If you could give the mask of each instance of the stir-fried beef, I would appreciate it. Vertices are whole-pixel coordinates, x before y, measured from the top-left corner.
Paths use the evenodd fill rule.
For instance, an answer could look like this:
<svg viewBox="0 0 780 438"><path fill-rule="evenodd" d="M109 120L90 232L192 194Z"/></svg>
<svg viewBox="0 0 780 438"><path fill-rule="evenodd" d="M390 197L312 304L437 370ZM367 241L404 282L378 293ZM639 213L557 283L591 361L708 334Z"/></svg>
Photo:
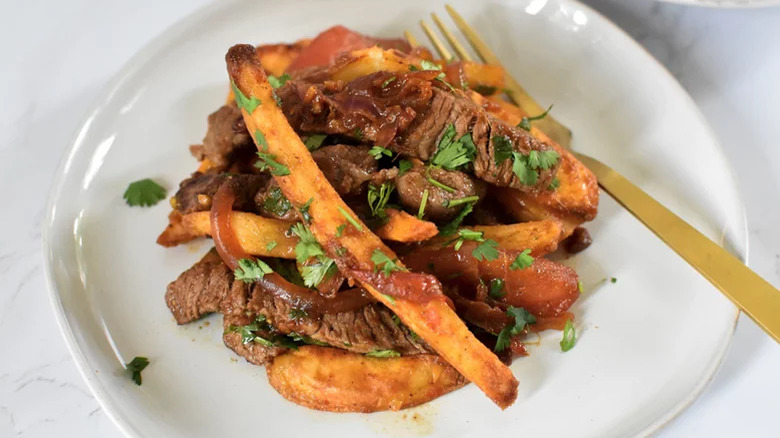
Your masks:
<svg viewBox="0 0 780 438"><path fill-rule="evenodd" d="M427 168L423 166L416 166L397 178L396 182L400 203L411 211L418 211L425 191L429 191L424 208L426 218L433 220L446 220L456 215L463 206L458 204L452 208L448 207L448 201L474 196L482 198L486 190L485 184L480 181L476 180L464 173L456 171L448 171L437 168ZM431 180L435 181L438 185L431 182Z"/></svg>
<svg viewBox="0 0 780 438"><path fill-rule="evenodd" d="M226 181L231 180L233 191L236 197L233 209L241 211L256 211L255 194L269 184L270 176L266 174L248 174L230 175L219 173L200 173L196 172L193 176L182 181L180 187L175 196L177 209L183 214L188 214L193 212L209 210L211 206L211 201L218 188Z"/></svg>
<svg viewBox="0 0 780 438"><path fill-rule="evenodd" d="M224 315L223 320L224 333L223 334L223 341L226 346L245 359L249 362L256 365L263 365L269 362L275 357L288 350L284 347L268 346L255 342L250 342L244 343L241 335L237 332L231 329L232 327L243 326L253 323L253 317L245 315ZM273 334L267 331L259 331L256 335L266 338L270 338Z"/></svg>
<svg viewBox="0 0 780 438"><path fill-rule="evenodd" d="M320 169L339 194L343 196L359 194L364 187L364 183L372 179L378 168L377 163L367 147L356 147L344 145L334 145L320 148L312 152L312 157Z"/></svg>
<svg viewBox="0 0 780 438"><path fill-rule="evenodd" d="M256 316L263 315L274 330L287 334L295 333L304 339L359 353L366 353L379 350L395 350L402 354L417 354L431 351L429 347L398 321L390 310L378 303L372 303L352 309L318 315L295 312L296 307L288 300L258 283L249 284L234 280L233 274L213 250L168 286L166 301L178 324L184 324L195 320L208 313L221 312L226 316L226 325L249 325ZM225 335L225 344L252 363L262 363L266 357L272 357L273 352L261 351L260 346L239 345L242 339L233 333Z"/></svg>
<svg viewBox="0 0 780 438"><path fill-rule="evenodd" d="M527 132L494 117L459 91L451 91L436 78L437 71L417 71L401 74L379 72L358 78L346 84L338 81L319 83L291 80L276 92L283 101L283 110L292 126L300 132L338 134L383 146L401 154L427 161L432 158L446 129L453 124L457 139L469 132L477 149L473 166L475 175L482 180L500 186L508 186L524 191L531 191L547 187L555 174L556 167L533 169L539 176L532 184L525 185L513 171L513 152L526 157L532 151L549 151L552 147L536 139ZM495 162L498 147L500 165Z"/></svg>
<svg viewBox="0 0 780 438"><path fill-rule="evenodd" d="M197 145L190 148L194 156L199 160L207 157L216 167L224 167L230 164L231 158L239 151L243 149L253 149L254 145L247 129L240 111L235 104L231 103L223 106L208 116L208 129L202 145Z"/></svg>

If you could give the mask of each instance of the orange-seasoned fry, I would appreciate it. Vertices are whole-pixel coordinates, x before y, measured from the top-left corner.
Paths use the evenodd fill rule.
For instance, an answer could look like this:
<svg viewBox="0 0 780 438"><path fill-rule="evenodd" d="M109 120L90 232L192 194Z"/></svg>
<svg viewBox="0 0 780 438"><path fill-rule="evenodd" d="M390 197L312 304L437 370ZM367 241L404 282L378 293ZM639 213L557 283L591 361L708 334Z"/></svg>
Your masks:
<svg viewBox="0 0 780 438"><path fill-rule="evenodd" d="M281 43L261 45L256 47L257 54L262 66L269 75L280 76L284 74L290 64L301 52L301 51L311 43L311 39L302 39L290 44Z"/></svg>
<svg viewBox="0 0 780 438"><path fill-rule="evenodd" d="M427 402L463 386L468 382L457 371L438 356L428 354L388 358L376 358L332 348L313 346L303 346L297 350L278 356L266 369L270 384L285 398L297 404L319 410L333 412L360 412L365 413L389 410L400 410Z"/></svg>
<svg viewBox="0 0 780 438"><path fill-rule="evenodd" d="M560 166L556 175L559 182L558 188L537 193L522 193L514 189L502 188L495 191L496 196L517 221L528 221L550 219L559 219L564 223L564 229L561 238L568 237L577 226L596 217L598 207L599 195L597 179L593 173L569 152L553 141L537 128L532 126L530 134L553 147L560 156ZM518 107L498 98L486 98L470 91L469 97L475 102L480 104L491 114L513 125L519 123L526 114Z"/></svg>
<svg viewBox="0 0 780 438"><path fill-rule="evenodd" d="M377 250L391 259L397 258L393 251L382 243L344 202L324 176L274 100L271 87L256 56L254 46L238 45L231 48L226 57L229 75L243 96L238 96L244 103L241 108L247 128L267 160L273 160L276 181L285 196L297 207L307 206L312 220L309 226L315 238L336 261L356 271L372 271L376 268L371 255ZM362 286L375 298L395 312L404 323L464 376L480 388L501 408L506 408L516 400L518 383L507 366L479 341L474 336L444 300L435 299L422 303L399 298L395 299L374 288L371 284L363 281Z"/></svg>
<svg viewBox="0 0 780 438"><path fill-rule="evenodd" d="M422 220L404 211L389 208L385 210L388 216L387 222L379 228L375 230L376 235L384 240L389 240L407 243L425 241L435 236L438 232L436 225L431 222Z"/></svg>
<svg viewBox="0 0 780 438"><path fill-rule="evenodd" d="M169 223L163 232L158 236L157 243L162 246L167 247L171 247L188 242L200 236L199 234L193 233L192 230L182 223L183 217L179 211L174 209L169 215Z"/></svg>
<svg viewBox="0 0 780 438"><path fill-rule="evenodd" d="M298 237L287 232L293 223L277 219L267 218L249 213L239 212L232 212L231 217L231 227L234 231L238 241L243 250L249 254L267 257L274 257L295 259L294 248L298 241ZM208 211L192 213L182 216L182 223L194 236L205 236L211 234L210 215Z"/></svg>
<svg viewBox="0 0 780 438"><path fill-rule="evenodd" d="M529 248L534 257L550 253L556 250L563 231L563 222L554 219L505 225L474 226L466 227L470 230L484 232L483 237L497 242L500 248L507 250L515 250L522 251ZM454 235L448 237L440 236L428 241L425 245L440 245L458 237Z"/></svg>

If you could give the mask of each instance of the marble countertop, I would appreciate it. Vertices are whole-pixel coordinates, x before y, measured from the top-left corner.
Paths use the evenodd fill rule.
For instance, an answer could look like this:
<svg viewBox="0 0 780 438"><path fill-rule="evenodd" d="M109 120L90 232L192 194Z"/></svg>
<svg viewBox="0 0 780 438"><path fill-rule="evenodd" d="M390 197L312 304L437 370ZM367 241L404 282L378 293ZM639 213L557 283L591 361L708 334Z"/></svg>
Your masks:
<svg viewBox="0 0 780 438"><path fill-rule="evenodd" d="M31 1L2 3L0 15L6 18L0 30L0 46L4 59L0 72L2 104L0 123L0 185L7 200L0 219L0 361L0 436L50 436L117 437L121 435L96 402L79 376L54 320L43 277L41 231L45 202L52 176L75 128L107 82L136 51L171 24L205 4L208 0L137 0L133 2L87 0L57 2ZM670 70L696 101L720 139L735 174L746 210L749 232L749 265L776 286L780 286L780 159L778 111L780 67L780 8L746 9L699 8L647 1L596 0L587 2L622 27ZM745 317L741 317L729 352L718 375L699 400L660 433L662 437L703 436L778 436L774 422L780 400L780 348Z"/></svg>

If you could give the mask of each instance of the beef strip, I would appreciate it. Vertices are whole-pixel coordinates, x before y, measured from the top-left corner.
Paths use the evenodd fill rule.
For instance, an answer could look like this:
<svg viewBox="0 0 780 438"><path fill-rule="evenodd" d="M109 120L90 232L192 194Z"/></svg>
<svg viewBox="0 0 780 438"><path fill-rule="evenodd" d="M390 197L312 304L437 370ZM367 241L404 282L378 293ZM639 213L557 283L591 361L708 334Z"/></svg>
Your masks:
<svg viewBox="0 0 780 438"><path fill-rule="evenodd" d="M234 331L230 331L231 327L251 324L254 318L246 315L224 315L223 320L223 325L224 329L223 336L223 341L226 346L245 359L249 362L256 365L263 365L269 362L275 357L285 352L288 348L272 346L270 347L254 342L244 343L240 334ZM264 332L256 334L265 337L270 337L271 333Z"/></svg>
<svg viewBox="0 0 780 438"><path fill-rule="evenodd" d="M262 188L256 193L254 201L258 208L260 213L264 216L289 221L295 221L299 220L299 213L292 205L290 201L285 197L275 180L271 179L268 185Z"/></svg>
<svg viewBox="0 0 780 438"><path fill-rule="evenodd" d="M166 302L178 324L184 324L195 320L208 313L217 312L223 313L230 325L243 325L251 323L257 315L264 315L273 327L283 333L295 333L319 342L358 353L366 353L379 350L395 350L402 354L416 354L432 351L429 347L394 318L391 311L379 303L373 303L354 310L335 313L326 313L318 317L310 316L295 318L291 315L292 305L282 298L265 290L256 283L249 284L234 280L233 274L213 249L191 268L181 274L178 279L170 284L166 293ZM234 333L225 336L225 344L250 361L259 361L269 352L250 352L260 347L240 347L240 335L237 342Z"/></svg>
<svg viewBox="0 0 780 438"><path fill-rule="evenodd" d="M452 208L448 207L448 201L473 196L483 197L486 190L485 184L461 172L421 166L416 166L397 178L396 185L400 203L412 212L418 212L423 196L424 191L429 190L424 210L426 218L432 220L447 220L457 215L463 205L457 205ZM431 183L428 177L454 190L449 191Z"/></svg>
<svg viewBox="0 0 780 438"><path fill-rule="evenodd" d="M190 148L193 155L199 160L206 158L219 168L224 168L230 164L232 156L243 149L254 149L254 145L251 137L248 132L241 113L235 104L231 103L222 106L216 111L208 116L208 128L202 145L197 145Z"/></svg>
<svg viewBox="0 0 780 438"><path fill-rule="evenodd" d="M266 174L248 174L230 175L215 172L203 173L196 172L191 177L184 180L180 183L180 187L175 196L177 209L183 214L188 214L193 212L209 210L211 206L211 201L218 188L225 182L232 178L232 186L236 199L234 203L234 210L253 212L257 210L255 202L255 194L269 184L270 176Z"/></svg>
<svg viewBox="0 0 780 438"><path fill-rule="evenodd" d="M311 153L312 157L327 179L340 195L345 196L360 194L364 187L364 183L372 179L372 177L378 170L376 159L370 154L368 147L356 147L339 144L320 148Z"/></svg>
<svg viewBox="0 0 780 438"><path fill-rule="evenodd" d="M527 156L532 150L541 151L553 150L550 146L538 140L525 131L494 117L459 91L450 91L439 81L434 80L439 72L416 71L407 73L379 72L358 78L346 84L340 81L313 83L300 80L290 80L276 92L283 101L282 108L291 124L298 132L337 134L386 147L397 153L427 161L432 158L447 127L451 124L455 127L456 139L470 132L477 150L474 162L474 174L483 181L528 192L547 188L554 175L558 165L546 170L539 169L536 184L524 185L512 170L512 159L507 159L497 166L495 158L497 142L508 141L514 152Z"/></svg>

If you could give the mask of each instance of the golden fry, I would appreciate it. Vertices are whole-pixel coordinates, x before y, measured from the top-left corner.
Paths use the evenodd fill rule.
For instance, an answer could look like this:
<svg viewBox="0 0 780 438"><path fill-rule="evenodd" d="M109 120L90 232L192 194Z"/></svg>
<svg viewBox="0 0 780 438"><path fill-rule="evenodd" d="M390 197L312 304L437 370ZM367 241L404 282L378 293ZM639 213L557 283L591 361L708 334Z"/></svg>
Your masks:
<svg viewBox="0 0 780 438"><path fill-rule="evenodd" d="M294 248L298 241L298 237L287 232L293 223L281 220L268 218L249 213L239 212L231 212L231 227L235 232L238 242L246 253L259 256L295 259ZM195 236L205 236L211 234L210 215L208 211L192 213L182 216L182 224Z"/></svg>
<svg viewBox="0 0 780 438"><path fill-rule="evenodd" d="M563 231L563 222L554 219L505 225L474 226L466 227L470 230L483 232L483 238L496 241L501 249L522 251L526 249L531 249L531 254L535 257L550 253L556 250ZM447 237L439 236L425 243L432 246L441 245L458 236L457 235Z"/></svg>
<svg viewBox="0 0 780 438"><path fill-rule="evenodd" d="M387 222L375 231L376 235L384 240L389 240L407 243L425 241L435 236L438 232L436 225L431 222L422 220L402 210L390 209L386 209L388 216Z"/></svg>
<svg viewBox="0 0 780 438"><path fill-rule="evenodd" d="M276 357L272 363L266 367L269 383L285 398L297 404L318 410L334 412L360 412L365 413L389 410L398 410L422 404L463 386L468 382L451 366L438 356L429 354L391 358L376 358L332 348L315 346L303 346L297 350Z"/></svg>
<svg viewBox="0 0 780 438"><path fill-rule="evenodd" d="M338 262L355 270L372 271L376 267L370 258L377 249L391 259L397 258L392 250L382 243L344 202L324 176L274 100L271 87L256 56L254 46L238 45L231 48L226 57L230 78L247 99L259 99L260 103L249 113L244 106L242 112L249 131L261 151L289 170L288 174L281 172L273 177L285 195L297 208L309 203L308 210L312 218L310 229L317 240ZM480 388L501 408L506 408L516 400L518 383L507 366L475 338L462 321L443 300L432 300L425 303L417 303L402 299L393 299L366 283L361 285L378 300L394 311L405 324L462 374ZM335 236L342 225L346 227L339 237Z"/></svg>

